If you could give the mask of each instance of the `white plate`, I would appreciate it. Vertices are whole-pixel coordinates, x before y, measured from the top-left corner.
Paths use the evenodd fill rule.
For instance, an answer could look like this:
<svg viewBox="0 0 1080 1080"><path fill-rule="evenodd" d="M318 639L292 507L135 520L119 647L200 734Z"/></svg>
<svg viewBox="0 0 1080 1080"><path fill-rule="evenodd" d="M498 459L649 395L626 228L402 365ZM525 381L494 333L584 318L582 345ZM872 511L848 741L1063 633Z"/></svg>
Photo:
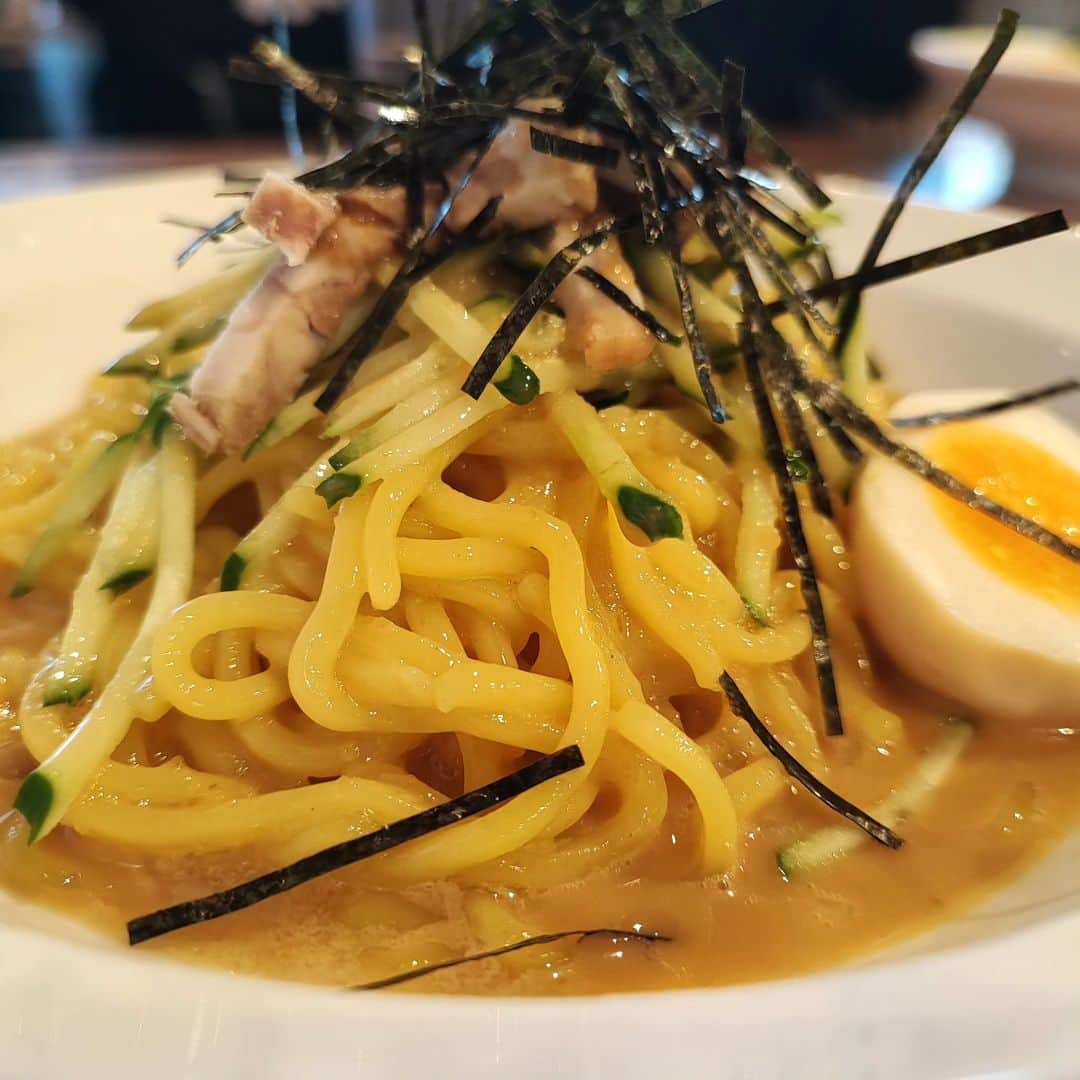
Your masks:
<svg viewBox="0 0 1080 1080"><path fill-rule="evenodd" d="M260 1077L524 1077L645 1076L931 1078L966 1076L1075 1076L1080 1058L1080 981L1075 960L1080 947L1080 835L1014 887L978 911L893 953L822 975L731 989L560 1000L469 999L344 993L237 977L170 964L101 943L80 928L0 897L0 1077L73 1076L109 1080ZM200 171L0 207L0 309L6 382L0 413L4 433L24 428L77 403L83 378L126 344L120 326L137 304L179 284L169 261L184 235L157 223L162 214L208 219L221 210L211 175ZM909 387L978 384L1019 387L1080 370L1080 239L1068 234L875 290L870 301L871 330L896 381ZM935 245L1000 223L1001 218L911 207L885 257ZM879 194L849 187L839 202L847 220L833 242L839 268L851 267L884 204ZM211 251L182 273L180 281L207 273L216 258Z"/></svg>

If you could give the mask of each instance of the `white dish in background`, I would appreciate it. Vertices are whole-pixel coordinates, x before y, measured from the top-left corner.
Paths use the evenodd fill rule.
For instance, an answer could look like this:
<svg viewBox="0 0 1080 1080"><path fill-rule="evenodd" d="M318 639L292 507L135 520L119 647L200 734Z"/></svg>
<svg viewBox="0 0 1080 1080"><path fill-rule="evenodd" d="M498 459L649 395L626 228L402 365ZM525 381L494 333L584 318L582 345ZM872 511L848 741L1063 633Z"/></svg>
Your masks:
<svg viewBox="0 0 1080 1080"><path fill-rule="evenodd" d="M967 916L859 964L813 976L727 989L553 1000L477 999L346 993L244 978L166 963L102 942L80 927L0 896L0 1079L48 1075L108 1080L322 1077L604 1076L841 1077L1075 1076L1080 1058L1080 981L1073 959L1080 950L1080 832L1014 886ZM204 275L216 264L212 248L177 276L170 258L186 239L179 230L157 224L163 215L209 220L220 211L213 174L199 170L0 207L4 395L0 399L0 424L11 435L77 404L84 379L126 344L122 324L140 302ZM1080 370L1080 237L1058 236L877 289L868 295L870 326L879 354L896 382L906 388L978 385L1025 387ZM1002 223L997 215L959 215L915 205L906 211L883 259L930 247ZM846 218L832 239L838 271L852 268L885 203L880 192L844 184L838 203ZM1080 401L1061 402L1075 423Z"/></svg>
<svg viewBox="0 0 1080 1080"><path fill-rule="evenodd" d="M1023 186L1065 199L1080 197L1080 40L1052 30L1022 26L971 110L971 115L999 125L1007 134L1015 150L1016 180ZM931 92L943 105L954 96L990 40L993 29L985 25L920 30L912 39L912 53L931 79Z"/></svg>

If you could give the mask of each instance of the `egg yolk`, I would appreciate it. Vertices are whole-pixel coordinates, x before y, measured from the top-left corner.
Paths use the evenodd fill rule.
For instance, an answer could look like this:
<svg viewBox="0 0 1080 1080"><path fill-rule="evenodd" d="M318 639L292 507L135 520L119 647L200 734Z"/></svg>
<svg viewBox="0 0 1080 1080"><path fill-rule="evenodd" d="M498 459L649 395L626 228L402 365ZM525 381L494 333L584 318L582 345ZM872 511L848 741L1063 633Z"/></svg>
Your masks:
<svg viewBox="0 0 1080 1080"><path fill-rule="evenodd" d="M968 423L947 426L931 435L926 452L931 460L986 497L1033 520L1054 533L1074 543L1080 542L1080 474L1040 447L1027 440L992 426ZM941 519L974 559L1002 579L1060 607L1080 609L1080 566L1020 535L979 511L973 510L941 492L934 491L935 507Z"/></svg>

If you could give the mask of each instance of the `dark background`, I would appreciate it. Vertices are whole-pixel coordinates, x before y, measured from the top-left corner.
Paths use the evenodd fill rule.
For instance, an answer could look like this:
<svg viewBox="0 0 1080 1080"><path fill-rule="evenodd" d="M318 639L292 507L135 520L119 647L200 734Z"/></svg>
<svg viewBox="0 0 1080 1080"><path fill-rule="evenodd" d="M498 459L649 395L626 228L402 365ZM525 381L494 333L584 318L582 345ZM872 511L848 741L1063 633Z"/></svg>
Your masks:
<svg viewBox="0 0 1080 1080"><path fill-rule="evenodd" d="M272 130L279 122L276 98L263 89L228 81L224 68L229 56L245 52L254 36L268 28L246 20L229 0L72 0L37 3L21 0L21 7L31 13L29 24L0 43L0 139L102 136L209 136L225 138ZM729 57L748 68L747 96L753 107L774 124L807 128L826 126L851 113L876 115L902 109L918 96L921 81L908 55L909 36L922 26L955 22L963 12L964 0L724 0L681 24L696 47L712 61ZM291 28L292 51L304 64L325 69L348 70L351 46L344 16L334 13ZM404 0L368 0L401 6Z"/></svg>

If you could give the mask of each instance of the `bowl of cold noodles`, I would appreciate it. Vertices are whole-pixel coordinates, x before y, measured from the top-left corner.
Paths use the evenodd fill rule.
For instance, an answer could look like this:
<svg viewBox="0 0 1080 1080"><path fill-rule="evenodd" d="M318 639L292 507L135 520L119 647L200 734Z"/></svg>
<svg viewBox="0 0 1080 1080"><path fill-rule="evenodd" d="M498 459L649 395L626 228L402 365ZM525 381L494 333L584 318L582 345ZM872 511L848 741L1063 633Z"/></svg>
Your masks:
<svg viewBox="0 0 1080 1080"><path fill-rule="evenodd" d="M1077 384L1068 371L1018 391L993 381L902 393L865 308L890 283L1021 245L1032 258L1068 225L1057 210L1002 220L895 258L885 246L915 187L1006 49L1017 20L1008 12L894 196L878 201L849 273L834 269L832 201L743 103L740 67L708 68L686 44L670 11L601 3L581 17L522 3L479 23L444 57L419 53L415 78L396 87L308 71L267 40L235 66L238 76L297 90L349 136L345 150L294 176L276 169L254 178L233 214L198 233L180 257L202 275L134 312L129 347L91 381L74 412L2 447L0 557L5 573L0 882L17 897L88 924L108 948L332 988L507 996L688 989L793 977L859 959L956 917L1034 864L1075 824L1078 749L1066 736L1080 716L1080 515L1076 433L1053 409Z"/></svg>

